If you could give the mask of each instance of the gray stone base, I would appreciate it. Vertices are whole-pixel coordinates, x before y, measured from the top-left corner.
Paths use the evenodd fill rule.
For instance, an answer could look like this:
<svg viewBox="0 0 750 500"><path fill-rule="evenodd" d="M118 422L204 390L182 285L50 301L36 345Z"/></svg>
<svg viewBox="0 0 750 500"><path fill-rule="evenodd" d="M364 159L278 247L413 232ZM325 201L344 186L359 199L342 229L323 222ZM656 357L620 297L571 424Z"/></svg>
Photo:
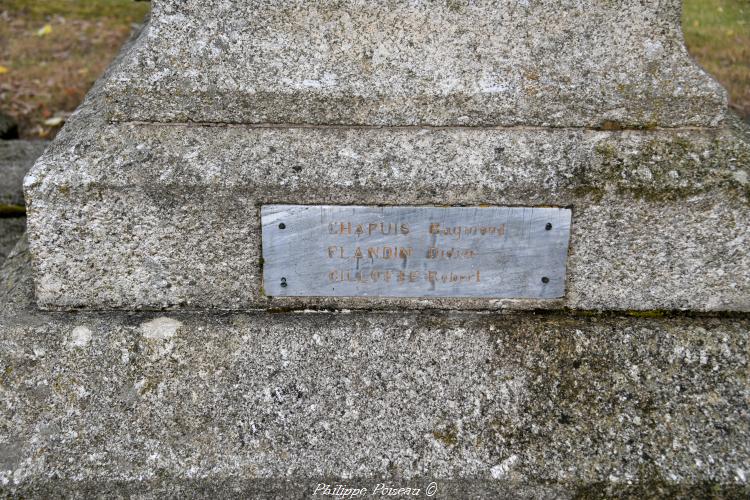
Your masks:
<svg viewBox="0 0 750 500"><path fill-rule="evenodd" d="M115 309L245 310L279 308L488 310L523 309L750 311L750 229L750 146L743 127L701 130L597 131L574 129L374 129L245 127L149 124L110 124L102 121L107 106L94 93L26 178L30 241L34 256L38 306L48 310ZM539 302L484 299L288 298L265 295L259 210L269 204L408 206L478 206L571 207L573 214L565 299Z"/></svg>
<svg viewBox="0 0 750 500"><path fill-rule="evenodd" d="M442 489L438 498L515 495L528 498L645 494L747 496L750 459L747 368L749 319L746 315L650 318L608 315L586 317L549 314L385 312L327 313L44 313L33 308L27 250L22 243L3 266L0 296L0 369L3 397L0 406L0 483L3 493L13 495L93 495L310 497L319 481L356 487L379 482L425 488L434 479Z"/></svg>
<svg viewBox="0 0 750 500"><path fill-rule="evenodd" d="M49 310L253 310L257 309L464 310L546 309L735 312L750 312L750 229L750 137L748 128L732 117L708 127L677 126L673 121L644 123L634 129L592 129L584 122L553 127L531 120L501 126L424 126L402 121L353 125L346 120L241 123L215 122L214 110L259 111L255 106L239 109L211 85L211 106L201 107L199 95L159 84L159 90L137 87L129 69L145 60L137 57L164 25L157 21L127 46L25 179L38 307ZM573 212L565 298L558 300L536 301L483 299L299 298L267 296L264 289L260 207L271 204L569 207ZM163 117L160 91L173 102L192 103L199 115ZM605 9L618 18L648 7L642 3ZM669 97L670 106L647 105L686 118L693 117ZM109 121L122 105L137 114L127 121ZM186 2L158 2L159 13L186 8ZM679 10L672 0L659 8L676 22ZM713 92L714 84L702 89L681 83L681 92ZM193 15L203 9L216 13L204 2L191 2ZM350 109L342 100L326 109ZM306 113L319 109L300 100ZM274 110L293 111L291 106L273 106ZM514 99L513 109L529 111ZM541 2L534 9L560 2ZM623 113L639 109L623 105Z"/></svg>

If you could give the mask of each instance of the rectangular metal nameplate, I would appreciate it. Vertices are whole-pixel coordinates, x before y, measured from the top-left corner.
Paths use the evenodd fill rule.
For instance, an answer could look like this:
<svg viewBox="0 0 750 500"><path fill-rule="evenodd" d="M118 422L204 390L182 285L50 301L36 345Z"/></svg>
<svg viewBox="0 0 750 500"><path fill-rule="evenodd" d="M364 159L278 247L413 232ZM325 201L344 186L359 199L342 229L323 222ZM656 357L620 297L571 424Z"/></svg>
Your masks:
<svg viewBox="0 0 750 500"><path fill-rule="evenodd" d="M571 222L571 210L558 208L485 207L403 207L268 205L261 209L264 291L270 296L425 297L468 297L548 299L563 297L565 290L566 264Z"/></svg>

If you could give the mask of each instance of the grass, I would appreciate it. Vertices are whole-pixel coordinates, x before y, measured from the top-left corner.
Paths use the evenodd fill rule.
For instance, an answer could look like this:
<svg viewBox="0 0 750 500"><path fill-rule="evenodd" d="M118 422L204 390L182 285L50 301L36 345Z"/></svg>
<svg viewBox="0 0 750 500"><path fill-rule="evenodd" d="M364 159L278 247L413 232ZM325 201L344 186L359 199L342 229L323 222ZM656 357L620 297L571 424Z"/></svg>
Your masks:
<svg viewBox="0 0 750 500"><path fill-rule="evenodd" d="M72 19L97 20L104 18L116 19L120 18L127 22L139 21L148 10L148 3L134 4L134 0L3 0L3 9L13 12L19 12L28 18L34 20L42 20L52 16L60 16Z"/></svg>
<svg viewBox="0 0 750 500"><path fill-rule="evenodd" d="M18 120L21 136L25 138L51 138L60 128L56 123L64 120L68 113L74 110L95 80L104 70L132 30L133 24L141 21L149 10L149 3L130 0L0 0L0 109ZM685 0L683 25L688 48L699 63L716 77L730 92L732 107L745 117L750 117L750 0Z"/></svg>
<svg viewBox="0 0 750 500"><path fill-rule="evenodd" d="M716 77L729 90L731 105L741 116L750 117L750 0L683 0L683 29L688 49L693 56L705 69Z"/></svg>

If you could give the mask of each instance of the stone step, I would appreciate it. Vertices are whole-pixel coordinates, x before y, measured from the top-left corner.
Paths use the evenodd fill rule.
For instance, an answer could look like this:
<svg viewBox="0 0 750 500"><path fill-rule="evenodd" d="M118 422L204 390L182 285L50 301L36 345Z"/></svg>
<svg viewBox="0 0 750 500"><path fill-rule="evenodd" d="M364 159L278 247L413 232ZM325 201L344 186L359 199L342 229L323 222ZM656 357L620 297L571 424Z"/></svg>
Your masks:
<svg viewBox="0 0 750 500"><path fill-rule="evenodd" d="M594 131L563 129L400 129L219 126L108 123L102 120L107 105L95 93L82 111L91 118L72 122L27 180L32 250L37 254L37 294L41 308L149 309L166 307L236 309L273 308L452 308L461 309L540 308L741 311L750 311L750 231L743 221L750 220L748 172L750 143L733 121L721 128L641 131ZM566 296L561 300L544 301L356 298L317 299L271 298L263 295L260 206L274 204L570 207L573 212Z"/></svg>
<svg viewBox="0 0 750 500"><path fill-rule="evenodd" d="M748 316L643 318L612 315L437 313L83 313L45 313L34 309L28 252L22 245L3 267L0 300L9 305L0 314L3 335L0 362L3 389L0 490L9 495L112 494L194 491L193 495L239 496L248 493L309 498L320 483L374 488L379 483L425 488L435 481L441 498L454 498L457 491L473 491L478 498L517 491L519 497L565 498L583 494L647 493L746 496L750 434L747 413Z"/></svg>
<svg viewBox="0 0 750 500"><path fill-rule="evenodd" d="M750 142L734 118L726 117L725 91L689 59L680 34L680 2L516 1L440 2L300 2L162 0L154 2L151 22L131 41L26 180L30 212L29 231L39 307L52 310L89 309L449 309L468 310L527 309L750 311L749 207ZM573 210L565 296L554 300L337 298L269 298L263 280L260 209L268 204L563 207Z"/></svg>
<svg viewBox="0 0 750 500"><path fill-rule="evenodd" d="M642 2L583 0L482 0L469 2L383 1L346 0L334 2L233 0L160 0L154 3L148 33L135 45L132 56L122 61L106 86L107 116L118 121L402 126L407 125L456 126L647 127L716 126L726 113L726 91L692 61L684 47L680 24L681 0Z"/></svg>

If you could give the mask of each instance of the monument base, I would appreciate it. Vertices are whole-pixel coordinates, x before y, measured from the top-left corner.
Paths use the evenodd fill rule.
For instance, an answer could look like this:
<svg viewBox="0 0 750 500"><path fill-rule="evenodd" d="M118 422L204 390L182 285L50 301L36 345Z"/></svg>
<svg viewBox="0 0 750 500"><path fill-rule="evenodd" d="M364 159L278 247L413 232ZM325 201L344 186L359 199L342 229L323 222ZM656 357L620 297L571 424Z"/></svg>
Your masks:
<svg viewBox="0 0 750 500"><path fill-rule="evenodd" d="M645 124L639 128L598 130L583 126L432 126L395 122L388 126L342 125L342 121L242 123L206 121L111 121L118 95L128 95L121 65L131 65L155 28L151 26L123 51L25 179L37 306L47 310L255 310L259 309L444 310L610 310L750 311L750 236L743 223L750 218L750 144L747 127L731 116L709 127ZM306 205L515 207L572 209L572 217L564 299L532 300L465 298L343 297L285 297L274 294L262 279L269 256L262 253L261 210L266 205ZM133 94L148 101L149 92Z"/></svg>
<svg viewBox="0 0 750 500"><path fill-rule="evenodd" d="M393 309L478 310L522 309L750 311L749 236L742 221L750 219L747 128L732 122L718 129L635 131L452 129L441 130L274 128L149 124L109 124L102 120L107 106L93 94L26 178L30 241L35 258L37 304L44 309L200 310L307 309ZM352 298L278 297L264 287L260 207L278 204L434 207L438 206L569 207L573 211L565 298L561 300Z"/></svg>
<svg viewBox="0 0 750 500"><path fill-rule="evenodd" d="M464 496L572 497L577 495L644 494L748 496L750 441L747 409L749 320L745 315L647 317L609 314L580 316L551 313L366 312L206 313L58 313L37 311L33 302L28 250L23 240L2 267L0 327L3 403L0 412L0 491L9 496L121 494L310 497L320 483L372 490L375 486L423 488L435 481L438 498Z"/></svg>

